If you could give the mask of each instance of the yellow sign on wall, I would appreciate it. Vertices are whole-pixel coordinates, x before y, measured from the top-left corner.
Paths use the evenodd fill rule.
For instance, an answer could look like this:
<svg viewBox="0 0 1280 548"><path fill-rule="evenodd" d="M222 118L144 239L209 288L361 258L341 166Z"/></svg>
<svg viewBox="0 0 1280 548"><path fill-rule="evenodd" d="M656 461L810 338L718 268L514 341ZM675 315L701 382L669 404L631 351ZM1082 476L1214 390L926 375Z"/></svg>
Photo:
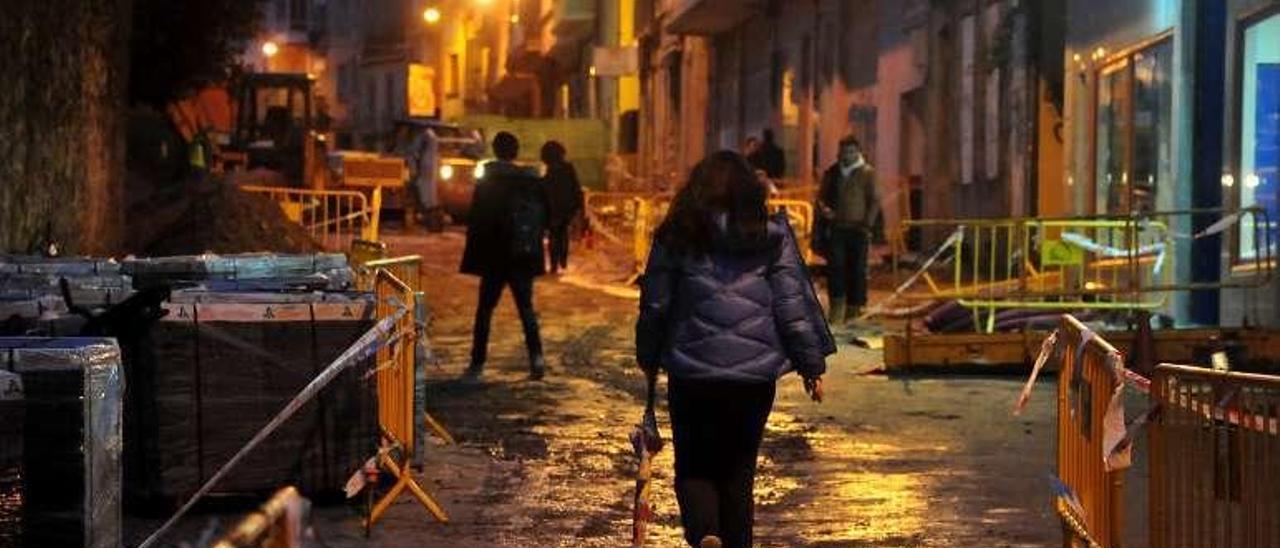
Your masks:
<svg viewBox="0 0 1280 548"><path fill-rule="evenodd" d="M408 114L412 117L418 117L435 116L437 108L437 102L434 87L434 68L425 65L412 63L408 67L407 90Z"/></svg>

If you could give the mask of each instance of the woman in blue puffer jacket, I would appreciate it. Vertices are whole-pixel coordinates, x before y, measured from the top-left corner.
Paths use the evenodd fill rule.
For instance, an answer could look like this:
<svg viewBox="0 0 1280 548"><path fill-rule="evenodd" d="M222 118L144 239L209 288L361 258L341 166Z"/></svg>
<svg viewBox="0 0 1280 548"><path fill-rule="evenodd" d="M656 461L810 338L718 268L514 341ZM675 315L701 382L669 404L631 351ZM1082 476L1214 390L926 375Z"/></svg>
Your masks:
<svg viewBox="0 0 1280 548"><path fill-rule="evenodd" d="M825 357L835 350L786 219L770 220L766 209L766 188L741 155L724 150L711 155L695 167L687 184L677 194L666 219L658 228L641 286L641 307L636 329L637 362L651 376L661 367L668 373L668 399L675 450L675 486L686 540L694 547L747 547L752 545L753 487L758 448L774 400L776 380L793 368L803 377L806 390L815 401L821 401Z"/></svg>

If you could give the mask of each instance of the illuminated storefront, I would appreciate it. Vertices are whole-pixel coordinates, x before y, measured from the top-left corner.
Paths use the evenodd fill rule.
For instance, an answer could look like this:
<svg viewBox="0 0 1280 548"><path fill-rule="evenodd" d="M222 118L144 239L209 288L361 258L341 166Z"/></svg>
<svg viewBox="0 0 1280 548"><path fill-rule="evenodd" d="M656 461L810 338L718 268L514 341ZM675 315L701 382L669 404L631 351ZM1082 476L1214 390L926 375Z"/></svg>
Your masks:
<svg viewBox="0 0 1280 548"><path fill-rule="evenodd" d="M1240 207L1256 206L1265 209L1272 222L1270 227L1255 227L1252 218L1247 218L1241 228L1236 254L1238 258L1251 258L1257 251L1257 238L1266 237L1260 228L1269 232L1269 240L1273 246L1277 239L1276 221L1280 218L1280 205L1277 201L1277 192L1280 187L1280 9L1273 8L1244 21L1240 33L1239 93L1239 110L1236 158L1238 172L1234 177L1234 187L1238 188Z"/></svg>

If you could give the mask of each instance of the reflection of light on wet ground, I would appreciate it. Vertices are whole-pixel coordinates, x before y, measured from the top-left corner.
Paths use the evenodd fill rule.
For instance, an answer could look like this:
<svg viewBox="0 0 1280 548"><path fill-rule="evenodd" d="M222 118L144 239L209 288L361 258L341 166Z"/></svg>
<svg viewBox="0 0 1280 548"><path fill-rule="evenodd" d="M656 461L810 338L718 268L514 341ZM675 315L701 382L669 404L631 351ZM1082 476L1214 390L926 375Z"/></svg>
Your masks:
<svg viewBox="0 0 1280 548"><path fill-rule="evenodd" d="M786 413L776 412L771 418L766 438L757 493L762 541L769 544L849 543L878 546L914 543L926 526L928 505L923 475L892 471L893 463L906 457L902 448L890 444L861 441L845 433L806 425ZM789 530L788 539L774 538L770 531ZM802 538L794 538L796 529L802 532Z"/></svg>

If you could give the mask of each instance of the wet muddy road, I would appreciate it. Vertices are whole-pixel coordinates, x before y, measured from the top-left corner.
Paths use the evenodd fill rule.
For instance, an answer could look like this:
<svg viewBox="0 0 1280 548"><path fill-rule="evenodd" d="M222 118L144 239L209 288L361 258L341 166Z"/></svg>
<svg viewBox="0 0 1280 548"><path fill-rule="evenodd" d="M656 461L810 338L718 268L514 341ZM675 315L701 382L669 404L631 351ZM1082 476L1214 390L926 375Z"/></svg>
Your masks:
<svg viewBox="0 0 1280 548"><path fill-rule="evenodd" d="M397 252L427 256L427 291L435 316L431 341L439 354L439 364L430 369L429 411L459 438L459 446L431 444L421 482L450 512L450 524L435 523L411 498L402 498L366 542L353 509L344 507L316 509L316 539L327 546L620 546L628 544L634 459L626 436L641 412L642 378L631 357L636 301L548 279L538 283L537 299L551 370L545 382L526 381L527 366L514 307L506 296L495 319L490 363L482 386L466 386L454 380L466 365L477 281L455 273L462 242L459 234L392 240ZM807 402L797 378L784 379L763 445L757 487L757 537L761 546L1045 546L1057 542L1059 532L1049 506L1045 477L1052 464L1052 381L1039 385L1030 411L1014 419L1008 411L1021 382L1013 377L896 377L858 373L876 366L880 352L845 346L831 363L825 404ZM649 532L651 546L680 546L678 513L671 487L671 453L668 447L657 459L655 500L659 517ZM664 408L659 418L668 433Z"/></svg>

